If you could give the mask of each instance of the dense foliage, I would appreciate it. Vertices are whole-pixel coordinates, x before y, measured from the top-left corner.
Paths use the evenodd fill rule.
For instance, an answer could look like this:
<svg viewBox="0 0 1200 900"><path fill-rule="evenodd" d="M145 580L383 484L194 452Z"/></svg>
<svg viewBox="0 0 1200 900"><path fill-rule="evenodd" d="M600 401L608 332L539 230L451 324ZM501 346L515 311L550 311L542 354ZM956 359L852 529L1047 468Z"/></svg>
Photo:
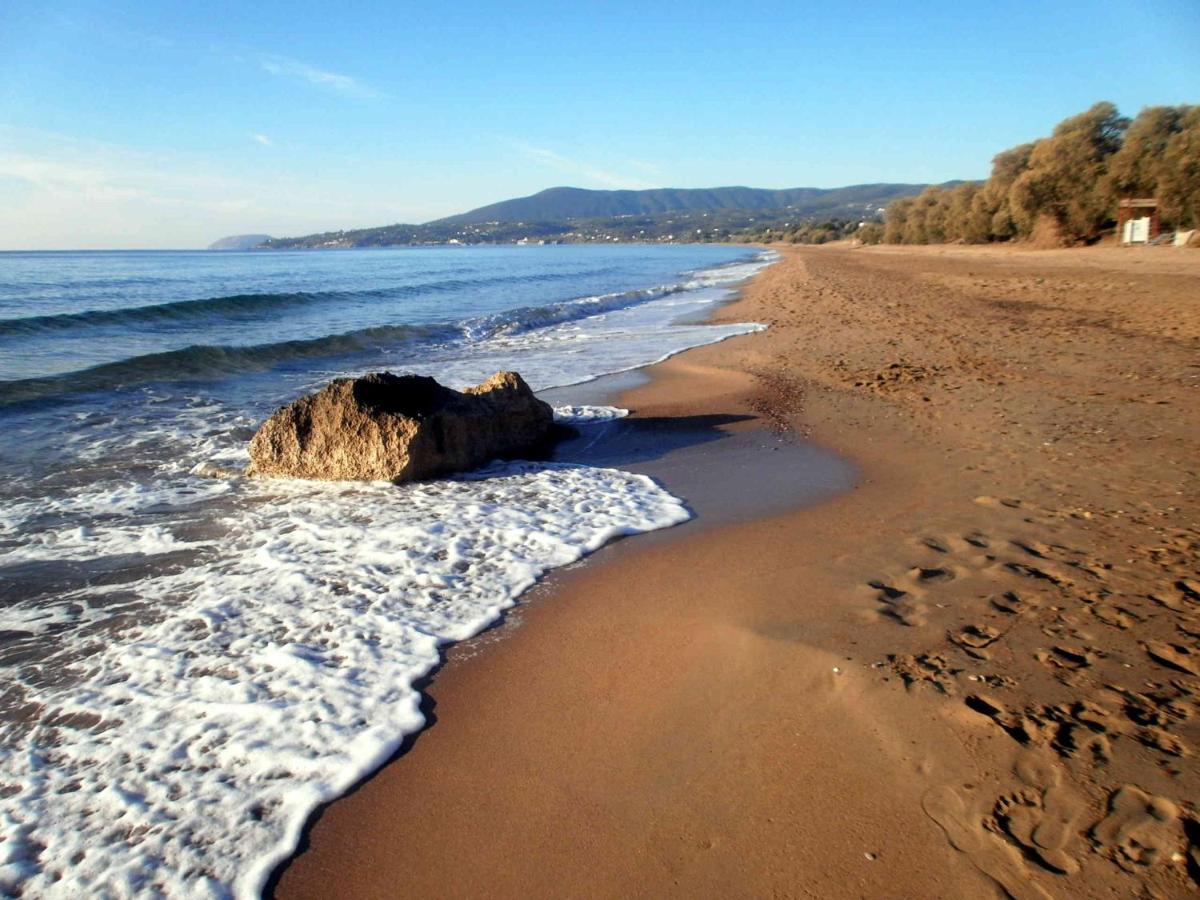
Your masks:
<svg viewBox="0 0 1200 900"><path fill-rule="evenodd" d="M1049 137L1009 149L995 156L988 181L929 187L915 197L898 199L887 206L884 228L861 233L862 240L914 244L953 242L979 243L1032 237L1039 232L1058 243L1092 242L1113 224L1120 197L1157 197L1164 227L1189 228L1200 226L1200 106L1147 107L1132 121L1120 115L1114 104L1103 102L1058 124Z"/></svg>
<svg viewBox="0 0 1200 900"><path fill-rule="evenodd" d="M836 216L825 218L807 218L795 223L789 222L783 223L767 221L755 227L748 228L732 236L733 240L744 240L750 242L769 242L776 241L801 244L821 244L856 237L861 239L865 229L867 234L873 233L869 229L882 229L878 211L866 211L861 215L848 217ZM868 243L878 243L878 240L869 240Z"/></svg>

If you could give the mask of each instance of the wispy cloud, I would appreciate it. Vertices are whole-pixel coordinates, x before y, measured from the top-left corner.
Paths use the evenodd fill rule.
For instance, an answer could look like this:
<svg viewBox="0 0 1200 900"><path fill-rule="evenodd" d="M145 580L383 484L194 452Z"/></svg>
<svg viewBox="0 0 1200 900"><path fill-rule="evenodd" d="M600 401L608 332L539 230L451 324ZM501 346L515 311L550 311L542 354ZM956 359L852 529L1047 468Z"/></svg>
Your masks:
<svg viewBox="0 0 1200 900"><path fill-rule="evenodd" d="M59 196L77 196L87 200L102 202L139 199L154 201L158 199L153 192L113 173L95 165L46 159L21 153L0 153L0 178L24 183L48 194Z"/></svg>
<svg viewBox="0 0 1200 900"><path fill-rule="evenodd" d="M259 65L265 71L273 75L290 78L352 97L365 98L372 98L380 96L380 92L373 87L351 76L322 69L289 57L274 55L259 56Z"/></svg>
<svg viewBox="0 0 1200 900"><path fill-rule="evenodd" d="M645 189L654 186L641 179L613 172L566 156L553 150L519 141L507 141L511 146L531 160L562 172L613 188L622 189Z"/></svg>
<svg viewBox="0 0 1200 900"><path fill-rule="evenodd" d="M273 143L267 135L260 133L253 133L251 136L252 140L263 146L269 147L273 145Z"/></svg>
<svg viewBox="0 0 1200 900"><path fill-rule="evenodd" d="M232 175L225 166L212 167L195 157L144 151L130 147L0 124L0 250L17 249L203 246L224 234L259 232L293 234L397 220L412 221L416 210L406 207L409 199L386 195L377 184L354 184L279 171L259 172L245 176ZM446 214L455 210L436 209L429 217Z"/></svg>
<svg viewBox="0 0 1200 900"><path fill-rule="evenodd" d="M173 227L204 232L206 223L220 234L225 223L256 218L256 185L206 171L194 161L147 154L131 148L30 129L0 128L0 194L6 195L0 206L0 245L5 249L16 247L179 246L207 243L202 236L164 234Z"/></svg>
<svg viewBox="0 0 1200 900"><path fill-rule="evenodd" d="M220 177L147 166L142 161L132 157L125 160L108 159L97 165L71 158L49 159L43 156L17 152L0 154L0 179L24 184L35 191L37 196L54 203L83 204L92 212L138 209L142 215L153 215L152 210L168 208L187 209L197 212L218 213L249 208L245 185Z"/></svg>

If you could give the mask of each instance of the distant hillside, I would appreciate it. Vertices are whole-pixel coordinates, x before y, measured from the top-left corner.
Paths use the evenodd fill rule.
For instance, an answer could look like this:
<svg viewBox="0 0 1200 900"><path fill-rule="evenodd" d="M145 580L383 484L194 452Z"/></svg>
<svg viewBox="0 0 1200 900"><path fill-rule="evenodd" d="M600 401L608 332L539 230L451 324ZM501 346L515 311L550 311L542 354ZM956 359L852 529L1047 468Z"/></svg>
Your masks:
<svg viewBox="0 0 1200 900"><path fill-rule="evenodd" d="M210 244L207 249L218 251L243 250L251 249L273 239L270 235L262 234L244 234L224 237Z"/></svg>
<svg viewBox="0 0 1200 900"><path fill-rule="evenodd" d="M706 189L592 190L568 187L551 188L528 197L508 200L419 225L403 224L269 240L264 247L275 249L372 247L423 244L511 243L516 242L725 241L770 229L783 232L806 222L838 220L842 225L876 219L884 207L893 200L919 194L927 184L868 184L829 189L811 188L771 190L742 187L725 187Z"/></svg>
<svg viewBox="0 0 1200 900"><path fill-rule="evenodd" d="M885 205L894 198L918 194L926 185L898 184L872 184L830 189L802 188L775 190L740 187L723 187L704 189L594 190L567 187L551 188L530 196L492 204L429 224L477 224L494 221L555 221L635 215L650 215L680 211L773 211L793 210L799 215L811 215L829 209L851 206Z"/></svg>

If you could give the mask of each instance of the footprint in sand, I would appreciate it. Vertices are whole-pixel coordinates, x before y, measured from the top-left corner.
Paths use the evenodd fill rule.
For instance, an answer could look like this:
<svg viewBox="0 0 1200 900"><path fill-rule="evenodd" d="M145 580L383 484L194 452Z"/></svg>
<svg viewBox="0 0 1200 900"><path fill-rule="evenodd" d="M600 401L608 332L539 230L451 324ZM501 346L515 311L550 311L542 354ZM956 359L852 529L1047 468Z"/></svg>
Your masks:
<svg viewBox="0 0 1200 900"><path fill-rule="evenodd" d="M1035 751L1025 751L1020 754L1014 764L1013 770L1022 783L1029 787L1044 791L1058 786L1062 780L1062 769L1046 754Z"/></svg>
<svg viewBox="0 0 1200 900"><path fill-rule="evenodd" d="M1027 615L1041 606L1040 600L1027 594L1020 594L1015 591L1007 591L1002 594L991 598L991 605L998 610L1007 614L1020 616Z"/></svg>
<svg viewBox="0 0 1200 900"><path fill-rule="evenodd" d="M1047 790L1042 798L1043 818L1033 832L1033 839L1038 857L1052 869L1068 875L1078 870L1078 864L1067 851L1068 845L1077 833L1077 823L1086 809L1084 801L1060 784Z"/></svg>
<svg viewBox="0 0 1200 900"><path fill-rule="evenodd" d="M954 556L972 563L977 564L988 558L977 551L989 549L990 538L981 532L975 531L960 536L940 535L928 535L920 538L916 541L916 545L945 556Z"/></svg>
<svg viewBox="0 0 1200 900"><path fill-rule="evenodd" d="M1001 795L997 800L993 813L996 833L1006 834L1028 851L1033 849L1033 832L1041 820L1040 797L1035 793L1024 789Z"/></svg>
<svg viewBox="0 0 1200 900"><path fill-rule="evenodd" d="M1023 847L1025 851L1052 871L1061 874L1072 874L1078 870L1078 863L1069 850L1070 844L1079 833L1078 823L1086 809L1084 801L1062 784L1061 768L1044 752L1030 751L1022 754L1015 766L1015 772L1026 787L998 799L995 811L995 823Z"/></svg>
<svg viewBox="0 0 1200 900"><path fill-rule="evenodd" d="M1014 546L1028 554L1041 559L1048 559L1052 551L1050 546L1035 540L1028 540L1018 539L1009 542Z"/></svg>
<svg viewBox="0 0 1200 900"><path fill-rule="evenodd" d="M1066 645L1054 645L1047 651L1038 651L1034 657L1044 664L1052 668L1071 670L1078 670L1092 666L1098 654L1094 651L1079 647Z"/></svg>
<svg viewBox="0 0 1200 900"><path fill-rule="evenodd" d="M1188 841L1187 864L1188 871L1195 883L1200 885L1200 818L1192 817L1184 820L1183 825L1185 835Z"/></svg>
<svg viewBox="0 0 1200 900"><path fill-rule="evenodd" d="M1147 746L1172 756L1183 758L1191 754L1183 740L1158 727L1147 727L1139 730L1136 734L1138 741Z"/></svg>
<svg viewBox="0 0 1200 900"><path fill-rule="evenodd" d="M965 698L965 704L973 711L990 719L1019 744L1032 748L1048 748L1062 757L1104 764L1112 757L1112 740L1127 730L1110 710L1088 701L1048 706L1030 706L1023 709L1011 709L987 694L972 694ZM1027 777L1024 782L1038 787L1041 783Z"/></svg>
<svg viewBox="0 0 1200 900"><path fill-rule="evenodd" d="M1092 828L1091 835L1101 852L1128 871L1137 871L1139 867L1152 866L1170 859L1180 844L1179 809L1167 798L1152 796L1132 785L1125 785L1110 795L1108 815Z"/></svg>
<svg viewBox="0 0 1200 900"><path fill-rule="evenodd" d="M943 831L950 844L965 855L975 868L993 880L1013 900L1048 900L1049 895L1031 880L1030 874L1013 848L989 836L983 828L981 818L970 811L961 796L953 789L947 786L932 788L922 799L922 809Z"/></svg>
<svg viewBox="0 0 1200 900"><path fill-rule="evenodd" d="M877 599L882 605L880 611L883 615L906 626L913 627L923 626L926 622L927 605L916 598L918 594L912 587L907 590L878 580L871 580L867 585L878 592Z"/></svg>
<svg viewBox="0 0 1200 900"><path fill-rule="evenodd" d="M973 532L964 536L963 539L969 544L980 549L989 549L989 537L981 532Z"/></svg>
<svg viewBox="0 0 1200 900"><path fill-rule="evenodd" d="M987 648L1002 637L1003 633L991 626L984 624L968 624L960 632L950 634L949 640L975 659L986 660L990 658Z"/></svg>
<svg viewBox="0 0 1200 900"><path fill-rule="evenodd" d="M1029 717L1020 712L1011 711L1001 702L986 694L972 694L965 698L965 704L974 711L990 719L1019 743L1027 745L1041 738L1041 727Z"/></svg>
<svg viewBox="0 0 1200 900"><path fill-rule="evenodd" d="M992 587L997 577L1005 574L1025 577L1062 589L1074 585L1074 579L1050 556L1058 550L1068 553L1077 553L1029 538L1011 539L1007 543L1027 556L1031 562L1000 559L993 553L980 553L992 547L993 539L980 531L960 535L927 535L914 539L914 545L941 558L914 564L901 576L867 582L877 593L883 615L906 625L917 626L925 624L930 610L928 595L954 582L953 594L968 604L980 599L979 595L969 599L964 596L973 580L982 576ZM988 654L985 648L996 639L987 625L968 625L960 635L950 637L952 641L975 658L986 659ZM1008 614L1023 614L1040 605L1035 598L1010 590L990 598L991 606Z"/></svg>
<svg viewBox="0 0 1200 900"><path fill-rule="evenodd" d="M927 568L918 566L909 571L909 576L916 581L922 583L929 583L946 582L954 580L956 576L951 569L943 567L935 567Z"/></svg>
<svg viewBox="0 0 1200 900"><path fill-rule="evenodd" d="M1200 676L1200 654L1194 648L1179 644L1154 641L1143 645L1148 655L1158 663L1179 671L1196 676Z"/></svg>
<svg viewBox="0 0 1200 900"><path fill-rule="evenodd" d="M975 503L985 506L1001 506L1013 509L1020 509L1026 505L1020 500L1015 498L1000 498L989 496L980 496L975 498Z"/></svg>
<svg viewBox="0 0 1200 900"><path fill-rule="evenodd" d="M893 671L900 676L907 688L911 689L914 685L927 684L946 695L954 695L957 691L954 677L963 670L953 667L943 655L934 652L914 655L893 655L888 657L888 661Z"/></svg>
<svg viewBox="0 0 1200 900"><path fill-rule="evenodd" d="M1097 765L1104 765L1111 761L1113 752L1112 740L1124 731L1119 727L1111 729L1103 725L1096 725L1069 719L1059 723L1059 727L1050 745L1053 750L1063 757L1077 759Z"/></svg>
<svg viewBox="0 0 1200 900"><path fill-rule="evenodd" d="M1185 581L1179 581L1173 585L1162 587L1155 592L1145 595L1153 602L1174 612L1187 614L1197 610L1195 603L1200 601L1200 597L1192 590L1185 590L1185 586L1190 585L1200 587L1193 582Z"/></svg>
<svg viewBox="0 0 1200 900"><path fill-rule="evenodd" d="M1144 619L1126 608L1104 603L1098 603L1090 607L1092 615L1104 624L1122 630L1126 630Z"/></svg>
<svg viewBox="0 0 1200 900"><path fill-rule="evenodd" d="M877 592L877 600L881 603L880 613L886 617L905 625L916 627L926 625L929 606L925 600L927 589L955 581L962 571L948 565L928 565L916 564L909 568L902 576L885 580L881 578L869 581L867 585ZM940 554L957 555L963 551L950 539L927 537L918 541L921 546Z"/></svg>
<svg viewBox="0 0 1200 900"><path fill-rule="evenodd" d="M1050 566L1044 564L1040 567L1020 562L1007 562L1004 567L1014 574L1031 579L1046 581L1060 588L1067 589L1074 585L1074 581L1064 573L1053 570Z"/></svg>
<svg viewBox="0 0 1200 900"><path fill-rule="evenodd" d="M1186 599L1195 602L1200 602L1200 583L1190 579L1181 579L1176 582L1175 586Z"/></svg>
<svg viewBox="0 0 1200 900"><path fill-rule="evenodd" d="M1191 749L1185 740L1170 730L1194 717L1196 710L1196 702L1190 690L1181 683L1176 682L1148 693L1141 693L1110 685L1110 690L1124 699L1123 712L1127 720L1135 726L1131 733L1127 724L1123 730L1118 725L1112 730L1128 732L1141 744L1169 755L1181 758L1191 756Z"/></svg>

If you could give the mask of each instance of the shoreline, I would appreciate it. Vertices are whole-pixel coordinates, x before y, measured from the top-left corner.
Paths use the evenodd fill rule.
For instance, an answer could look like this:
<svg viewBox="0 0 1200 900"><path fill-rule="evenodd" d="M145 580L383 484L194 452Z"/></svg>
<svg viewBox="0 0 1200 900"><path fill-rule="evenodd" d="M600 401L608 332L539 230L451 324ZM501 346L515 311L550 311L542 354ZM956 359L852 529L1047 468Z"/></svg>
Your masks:
<svg viewBox="0 0 1200 900"><path fill-rule="evenodd" d="M792 506L814 504L851 487L856 473L846 461L821 448L800 444L753 423L755 416L747 407L736 412L680 417L649 415L631 409L629 417L587 427L577 438L561 441L548 461L614 468L650 477L683 502L692 514L688 520L668 527L615 538L573 563L551 569L477 635L445 646L439 664L413 684L420 697L419 711L427 723L419 730L405 735L387 761L340 796L319 805L303 828L295 852L273 868L264 884L264 896L277 896L282 878L298 857L310 850L310 832L330 808L369 785L384 770L401 762L419 739L437 723L435 689L448 668L475 658L485 646L508 640L519 626L527 604L551 599L559 593L558 577L603 561L623 547L655 540L678 540L681 528L688 534L738 519L759 518ZM554 405L593 404L622 407L624 398L663 376L661 371L690 353L758 335L766 326L757 325L751 330L718 337L706 343L670 352L653 362L538 392L538 396ZM749 455L771 463L780 470L799 466L808 475L783 496L734 498L722 493L703 498L704 512L696 511L694 492L685 488L709 489L697 479L717 475L722 461L738 460ZM724 288L732 293L694 323L716 325L715 314L737 304L743 291L761 272ZM730 439L730 446L714 459L701 454L710 441ZM681 474L687 496L677 493L675 478ZM729 384L711 384L723 395L732 394ZM765 452L783 449L784 453L767 457Z"/></svg>
<svg viewBox="0 0 1200 900"><path fill-rule="evenodd" d="M623 894L766 893L959 895L997 889L1028 896L1065 891L1088 896L1136 883L1172 895L1186 886L1188 796L1196 796L1195 766L1169 767L1171 739L1182 753L1195 738L1195 716L1139 729L1124 722L1108 687L1119 678L1173 683L1137 643L1187 640L1190 610L1160 612L1142 584L1164 580L1147 560L1117 560L1146 524L1119 510L1115 481L1126 471L1181 554L1165 567L1185 581L1194 526L1168 498L1195 476L1186 463L1197 431L1187 417L1164 429L1134 405L1091 359L1132 360L1157 347L1150 388L1181 410L1186 362L1200 328L1182 303L1200 269L1178 259L1147 274L1157 294L1130 314L1094 290L1128 263L979 252L854 251L792 248L714 316L766 321L769 331L691 350L655 367L653 380L620 398L642 416L741 415L815 435L820 444L851 455L861 471L860 486L814 506L697 529L684 526L604 547L589 566L559 570L525 595L502 627L451 649L430 693L431 721L404 756L324 811L311 830L311 842L278 879L279 896L382 896L401 883L406 892ZM1164 852L1122 868L1128 836L1100 827L1125 783L1172 806L1175 818L1138 823L1141 845L1157 844ZM1065 805L1072 813L1057 847L1025 846L1001 800L1022 790L1034 824ZM1052 391L1087 382L1120 395L1079 410ZM1107 740L1109 762L1059 739L1081 728ZM1091 420L1107 422L1118 456L1087 454ZM1191 680L1172 698L1137 694L1149 708L1191 709ZM1048 348L1070 363L1029 375L1027 352ZM1182 458L1136 478L1150 449ZM1057 852L1083 874L1056 875L1044 858ZM991 602L1011 593L1031 611L1003 612ZM1031 758L1054 784L1028 784ZM1112 426L1150 431L1145 447Z"/></svg>

